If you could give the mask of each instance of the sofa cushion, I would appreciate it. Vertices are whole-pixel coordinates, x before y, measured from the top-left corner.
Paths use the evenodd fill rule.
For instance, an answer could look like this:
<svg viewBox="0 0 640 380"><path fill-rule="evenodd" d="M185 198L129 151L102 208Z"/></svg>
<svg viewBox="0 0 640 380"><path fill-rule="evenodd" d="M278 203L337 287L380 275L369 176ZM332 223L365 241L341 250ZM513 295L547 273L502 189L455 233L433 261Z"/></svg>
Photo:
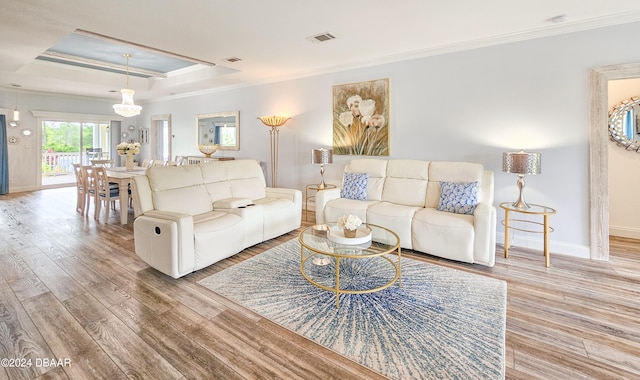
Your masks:
<svg viewBox="0 0 640 380"><path fill-rule="evenodd" d="M229 161L224 161L231 187L232 197L239 198L248 198L254 200L261 199L266 197L266 183L262 169L258 162L254 160L231 160Z"/></svg>
<svg viewBox="0 0 640 380"><path fill-rule="evenodd" d="M432 208L437 208L439 203L441 186L439 182L453 182L460 183L467 182L482 181L483 172L484 170L482 164L463 162L449 162L431 161L429 167L429 182L427 187L427 191L425 203L425 207ZM481 192L479 188L478 199L481 199Z"/></svg>
<svg viewBox="0 0 640 380"><path fill-rule="evenodd" d="M412 243L413 249L437 256L459 261L474 263L474 241L475 237L474 222L474 216L463 214L457 214L439 211L433 208L426 208L420 210L415 213L412 226Z"/></svg>
<svg viewBox="0 0 640 380"><path fill-rule="evenodd" d="M193 232L194 236L194 270L201 269L225 258L229 257L243 249L243 243L244 221L240 216L230 213L214 211L194 216Z"/></svg>
<svg viewBox="0 0 640 380"><path fill-rule="evenodd" d="M357 216L364 222L366 222L366 212L368 207L379 202L380 201L360 201L342 198L338 198L332 200L327 203L324 209L324 217L326 222L335 222L342 216L350 214Z"/></svg>
<svg viewBox="0 0 640 380"><path fill-rule="evenodd" d="M367 200L367 195L368 173L355 173L352 172L348 173L344 173L343 182L340 195L342 198L365 201Z"/></svg>
<svg viewBox="0 0 640 380"><path fill-rule="evenodd" d="M401 205L424 207L428 181L429 165L429 161L409 160L390 160L387 166L387 176L384 185L382 196L382 201L390 202Z"/></svg>
<svg viewBox="0 0 640 380"><path fill-rule="evenodd" d="M266 186L263 172L259 164L254 160L230 160L228 161L219 161L212 164L202 164L200 165L204 182L210 195L212 203L221 199L234 198L248 198L254 200L266 197L265 188Z"/></svg>
<svg viewBox="0 0 640 380"><path fill-rule="evenodd" d="M383 187L386 176L387 166L388 160L376 159L353 159L345 168L345 172L360 173L367 173L369 176L367 186L367 199L370 200L380 201L382 198Z"/></svg>
<svg viewBox="0 0 640 380"><path fill-rule="evenodd" d="M420 207L400 205L387 202L381 202L370 206L367 210L367 223L373 224L388 228L394 232L400 237L401 248L412 249L412 241L411 234L412 220L415 213L423 208Z"/></svg>
<svg viewBox="0 0 640 380"><path fill-rule="evenodd" d="M473 214L477 205L478 199L478 182L456 183L443 181L441 183L441 192L438 210L460 214Z"/></svg>
<svg viewBox="0 0 640 380"><path fill-rule="evenodd" d="M201 214L212 211L213 207L207 191L205 187L202 183L202 174L199 167L195 165L186 165L178 167L152 167L147 170L146 174L149 179L149 184L151 188L154 207L157 210L194 215Z"/></svg>

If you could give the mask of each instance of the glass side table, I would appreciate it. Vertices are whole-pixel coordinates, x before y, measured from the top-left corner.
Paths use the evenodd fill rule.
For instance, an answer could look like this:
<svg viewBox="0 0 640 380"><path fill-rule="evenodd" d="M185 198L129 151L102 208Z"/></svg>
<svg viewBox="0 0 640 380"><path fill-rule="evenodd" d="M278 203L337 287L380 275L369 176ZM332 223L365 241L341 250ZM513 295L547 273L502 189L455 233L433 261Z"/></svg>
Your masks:
<svg viewBox="0 0 640 380"><path fill-rule="evenodd" d="M555 230L549 225L549 216L556 213L555 209L545 206L533 204L529 204L530 207L526 209L514 207L511 202L505 202L500 204L500 206L505 212L505 217L502 223L505 228L504 251L504 257L508 259L508 251L510 246L509 233L509 229L532 233L542 233L544 236L544 246L545 266L550 267L549 238L549 234ZM510 212L533 215L543 215L543 223L528 220L516 219L510 219ZM530 228L535 228L535 225L539 226L543 226L541 230L535 229L524 228L530 225L534 225ZM521 226L515 226L511 224L513 222L520 223Z"/></svg>
<svg viewBox="0 0 640 380"><path fill-rule="evenodd" d="M318 187L321 185L317 184L310 184L312 185L307 185L305 191L305 221L308 221L308 203L309 199L314 199L315 201L315 195L319 191L336 188L336 185L330 184L325 184L324 188ZM310 195L309 192L311 191L315 191L314 195Z"/></svg>

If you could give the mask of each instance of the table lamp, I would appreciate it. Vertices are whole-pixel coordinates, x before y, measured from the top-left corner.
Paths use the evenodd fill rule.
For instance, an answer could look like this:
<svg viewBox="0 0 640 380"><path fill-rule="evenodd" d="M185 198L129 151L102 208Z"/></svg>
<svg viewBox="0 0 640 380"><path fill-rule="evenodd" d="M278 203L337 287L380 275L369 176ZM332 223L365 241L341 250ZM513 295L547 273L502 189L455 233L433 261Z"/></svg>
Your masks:
<svg viewBox="0 0 640 380"><path fill-rule="evenodd" d="M324 189L326 186L324 180L324 164L333 163L333 150L322 148L317 149L312 149L312 164L320 164L321 183L317 186L319 190L320 189Z"/></svg>
<svg viewBox="0 0 640 380"><path fill-rule="evenodd" d="M519 197L517 201L512 204L512 206L521 209L527 209L531 207L525 202L523 195L523 190L526 184L524 178L525 175L535 175L541 173L541 155L538 153L529 153L522 151L516 152L503 152L503 172L518 174L519 178L517 182L519 190Z"/></svg>

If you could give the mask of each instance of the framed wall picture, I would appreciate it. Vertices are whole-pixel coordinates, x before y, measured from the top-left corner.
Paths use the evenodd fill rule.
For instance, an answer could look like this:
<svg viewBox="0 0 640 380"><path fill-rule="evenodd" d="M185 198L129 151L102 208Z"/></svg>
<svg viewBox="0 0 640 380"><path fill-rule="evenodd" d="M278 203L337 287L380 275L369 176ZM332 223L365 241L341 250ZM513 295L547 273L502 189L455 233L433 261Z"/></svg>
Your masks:
<svg viewBox="0 0 640 380"><path fill-rule="evenodd" d="M376 80L333 86L333 146L334 154L344 155L389 156L389 78Z"/></svg>
<svg viewBox="0 0 640 380"><path fill-rule="evenodd" d="M149 142L149 128L141 128L139 131L139 139L141 144L148 144Z"/></svg>

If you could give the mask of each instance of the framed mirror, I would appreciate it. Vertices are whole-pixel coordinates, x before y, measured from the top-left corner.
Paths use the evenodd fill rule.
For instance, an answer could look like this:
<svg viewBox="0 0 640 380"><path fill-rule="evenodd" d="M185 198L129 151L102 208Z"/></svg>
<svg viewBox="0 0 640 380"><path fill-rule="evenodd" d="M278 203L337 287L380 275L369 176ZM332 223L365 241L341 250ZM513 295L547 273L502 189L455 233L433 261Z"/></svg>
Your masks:
<svg viewBox="0 0 640 380"><path fill-rule="evenodd" d="M207 145L218 144L218 150L240 150L239 133L239 111L230 111L224 112L196 115L196 145Z"/></svg>
<svg viewBox="0 0 640 380"><path fill-rule="evenodd" d="M610 137L619 146L623 147L628 150L635 150L640 153L640 144L638 140L640 139L640 97L633 97L623 101L614 107L609 113L609 124L608 128Z"/></svg>

